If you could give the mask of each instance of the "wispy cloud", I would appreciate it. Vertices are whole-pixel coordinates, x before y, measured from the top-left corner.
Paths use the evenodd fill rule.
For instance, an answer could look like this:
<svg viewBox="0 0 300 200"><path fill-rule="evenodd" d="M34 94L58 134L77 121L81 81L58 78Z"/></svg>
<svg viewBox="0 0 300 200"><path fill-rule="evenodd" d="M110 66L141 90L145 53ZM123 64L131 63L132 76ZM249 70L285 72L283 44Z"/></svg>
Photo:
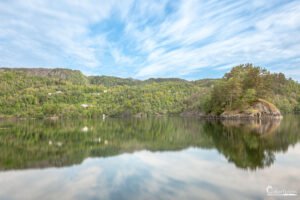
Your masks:
<svg viewBox="0 0 300 200"><path fill-rule="evenodd" d="M203 73L212 75L227 71L233 65L249 62L265 67L272 71L281 71L294 78L299 80L300 76L289 72L296 71L299 75L300 39L300 1L269 1L265 0L247 1L243 0L237 1L166 0L140 1L136 0L116 1L73 1L69 0L59 1L30 1L13 0L0 2L0 66L42 66L46 67L57 66L81 69L84 73L92 73L147 78L151 76L173 76L199 78Z"/></svg>

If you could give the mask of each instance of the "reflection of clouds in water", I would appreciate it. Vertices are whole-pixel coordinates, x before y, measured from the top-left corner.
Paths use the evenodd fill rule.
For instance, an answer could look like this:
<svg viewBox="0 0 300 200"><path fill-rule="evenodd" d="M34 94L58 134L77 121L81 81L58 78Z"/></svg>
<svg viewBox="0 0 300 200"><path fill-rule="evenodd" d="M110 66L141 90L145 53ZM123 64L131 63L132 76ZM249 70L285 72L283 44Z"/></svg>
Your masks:
<svg viewBox="0 0 300 200"><path fill-rule="evenodd" d="M234 165L229 163L219 154L214 150L203 150L192 148L177 152L154 153L147 151L143 151L131 154L125 154L118 156L108 158L86 159L81 165L57 169L10 171L0 173L0 199L33 199L92 199L97 197L103 199L200 199L205 197L205 199L246 199L261 198L265 197L265 187L270 184L283 186L289 189L294 189L300 192L300 187L296 184L300 182L300 174L299 170L300 158L300 144L292 148L291 147L285 155L278 154L277 161L271 167L256 171L249 171L237 169Z"/></svg>
<svg viewBox="0 0 300 200"><path fill-rule="evenodd" d="M97 195L96 191L90 190L91 188L96 187L97 183L97 177L101 176L101 168L97 166L91 166L80 166L65 168L56 169L54 168L43 170L26 170L22 171L6 172L0 173L1 180L0 181L1 188L0 193L0 199L9 199L9 195L13 199L76 199L76 197L85 196L89 196L94 193ZM87 193L84 191L88 191Z"/></svg>
<svg viewBox="0 0 300 200"><path fill-rule="evenodd" d="M67 191L69 196L68 199L75 199L80 197L89 196L91 197L97 195L98 192L95 190L89 190L92 188L97 188L98 184L98 177L102 177L102 171L101 167L90 165L92 166L85 167L79 170L77 170L75 166L72 173L71 171L69 177L70 177L66 182L61 191L63 197L63 191ZM85 191L90 191L90 192L85 194ZM102 193L103 196L105 196L105 193Z"/></svg>

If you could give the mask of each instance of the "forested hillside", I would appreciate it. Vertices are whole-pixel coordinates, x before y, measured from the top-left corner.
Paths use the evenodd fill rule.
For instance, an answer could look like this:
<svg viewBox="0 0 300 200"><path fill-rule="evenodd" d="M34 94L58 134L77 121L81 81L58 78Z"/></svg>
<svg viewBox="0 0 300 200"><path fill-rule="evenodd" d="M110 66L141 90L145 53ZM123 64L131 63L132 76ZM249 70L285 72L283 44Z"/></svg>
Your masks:
<svg viewBox="0 0 300 200"><path fill-rule="evenodd" d="M0 117L36 117L40 118L57 116L58 117L100 117L104 114L111 116L129 116L134 115L138 116L172 114L178 114L184 112L191 112L219 114L225 110L241 108L249 104L259 98L264 98L278 106L282 112L295 112L300 110L299 99L300 101L300 88L298 83L290 79L286 79L283 74L273 74L260 68L249 65L241 65L234 68L220 80L210 79L206 79L194 81L188 81L181 79L150 79L142 81L128 78L129 79L105 76L84 76L80 71L64 69L10 69L4 68L0 69Z"/></svg>
<svg viewBox="0 0 300 200"><path fill-rule="evenodd" d="M2 117L12 116L23 117L48 117L52 116L69 117L75 117L79 116L90 117L102 117L102 114L113 116L138 115L153 114L157 115L166 114L179 113L189 106L187 99L195 94L203 94L211 89L198 84L186 81L181 81L170 79L152 79L144 81L129 79L124 79L113 77L86 77L77 71L62 69L55 69L56 73L49 72L51 75L46 76L43 71L31 69L25 70L12 70L2 69L0 72L0 112Z"/></svg>

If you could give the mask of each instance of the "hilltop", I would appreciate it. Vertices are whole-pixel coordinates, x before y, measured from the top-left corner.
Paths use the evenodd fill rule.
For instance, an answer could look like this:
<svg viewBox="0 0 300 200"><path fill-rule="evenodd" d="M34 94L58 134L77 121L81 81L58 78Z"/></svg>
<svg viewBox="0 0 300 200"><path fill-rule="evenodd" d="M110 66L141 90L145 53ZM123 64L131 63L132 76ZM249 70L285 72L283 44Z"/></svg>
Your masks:
<svg viewBox="0 0 300 200"><path fill-rule="evenodd" d="M38 77L51 78L59 80L63 80L71 82L75 84L84 84L88 83L88 81L87 77L83 75L81 71L61 68L52 68L54 69L46 68L0 68L0 72L6 72L10 71L11 72L18 72L23 73L29 76Z"/></svg>
<svg viewBox="0 0 300 200"><path fill-rule="evenodd" d="M261 68L247 64L235 67L221 79L205 79L192 81L176 78L152 78L145 80L107 76L86 76L77 70L58 68L53 69L37 68L0 68L0 117L36 117L40 118L49 117L102 117L103 114L111 116L140 116L191 113L201 115L220 116L224 113L242 113L250 108L260 99L274 105L283 113L300 111L300 87L298 83L290 79L285 78L284 74L273 74Z"/></svg>

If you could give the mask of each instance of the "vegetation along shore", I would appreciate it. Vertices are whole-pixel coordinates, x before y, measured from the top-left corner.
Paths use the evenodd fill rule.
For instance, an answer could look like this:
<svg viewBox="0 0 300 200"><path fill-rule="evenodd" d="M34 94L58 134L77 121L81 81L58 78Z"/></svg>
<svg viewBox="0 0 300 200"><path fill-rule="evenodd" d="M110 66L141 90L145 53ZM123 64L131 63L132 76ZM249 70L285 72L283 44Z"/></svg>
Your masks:
<svg viewBox="0 0 300 200"><path fill-rule="evenodd" d="M206 79L191 81L175 78L162 78L142 80L104 76L86 76L77 70L64 69L20 68L0 68L0 118L62 118L83 117L94 118L107 116L120 117L134 116L139 117L154 115L178 115L233 119L238 118L281 118L282 113L292 113L300 111L300 84L292 79L287 79L283 73L271 73L265 69L248 64L244 64L235 67L220 79Z"/></svg>

